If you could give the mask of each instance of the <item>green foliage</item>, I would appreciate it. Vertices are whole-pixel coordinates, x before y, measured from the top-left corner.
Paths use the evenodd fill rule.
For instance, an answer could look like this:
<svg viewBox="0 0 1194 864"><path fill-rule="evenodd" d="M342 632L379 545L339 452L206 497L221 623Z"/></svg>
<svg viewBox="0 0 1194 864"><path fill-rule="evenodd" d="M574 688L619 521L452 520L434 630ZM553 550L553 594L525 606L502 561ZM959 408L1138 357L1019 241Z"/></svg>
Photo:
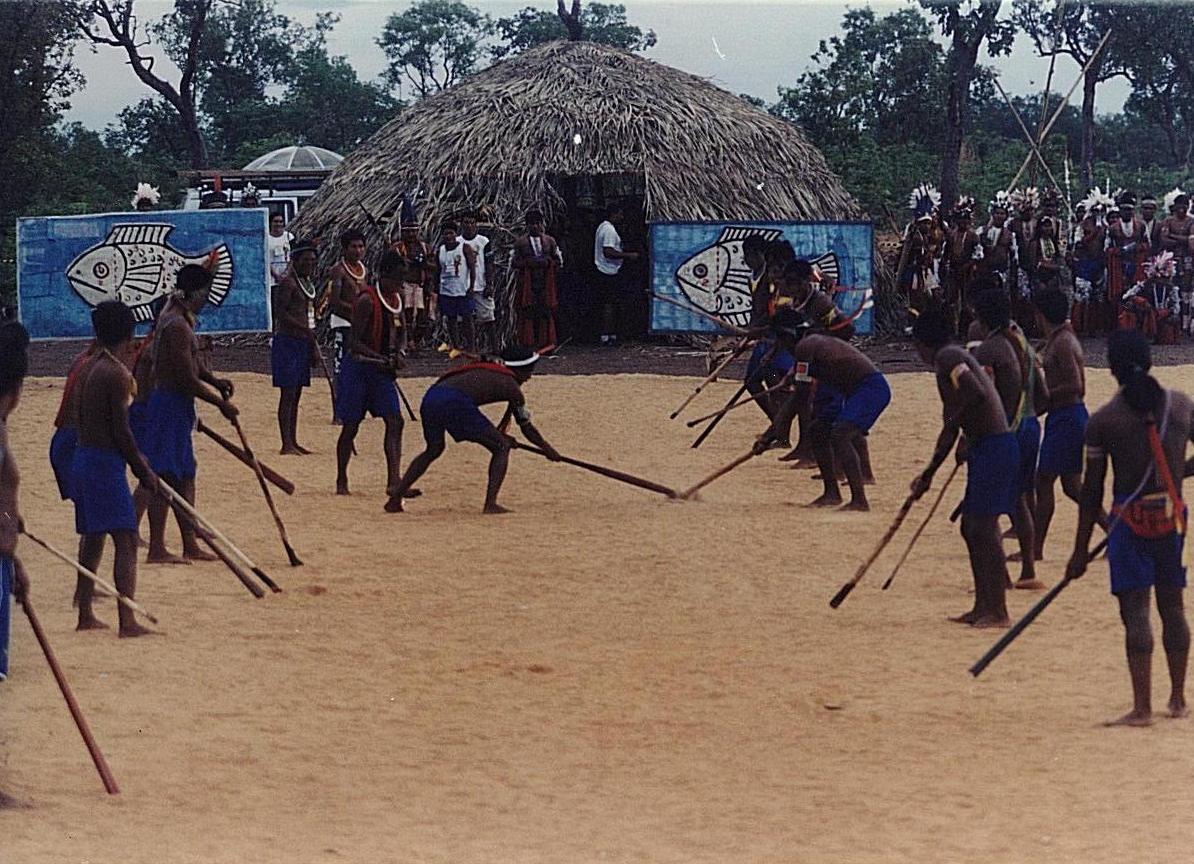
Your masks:
<svg viewBox="0 0 1194 864"><path fill-rule="evenodd" d="M568 38L566 28L556 12L526 6L513 16L497 19L496 31L502 41L490 50L495 60L511 56L546 42ZM581 11L584 40L632 51L645 51L656 44L656 33L652 30L645 31L628 22L625 5L590 2Z"/></svg>
<svg viewBox="0 0 1194 864"><path fill-rule="evenodd" d="M481 58L482 45L493 31L493 24L488 16L458 0L417 0L404 11L390 16L377 43L388 58L387 80L395 88L409 82L417 96L421 98L449 87L474 70Z"/></svg>

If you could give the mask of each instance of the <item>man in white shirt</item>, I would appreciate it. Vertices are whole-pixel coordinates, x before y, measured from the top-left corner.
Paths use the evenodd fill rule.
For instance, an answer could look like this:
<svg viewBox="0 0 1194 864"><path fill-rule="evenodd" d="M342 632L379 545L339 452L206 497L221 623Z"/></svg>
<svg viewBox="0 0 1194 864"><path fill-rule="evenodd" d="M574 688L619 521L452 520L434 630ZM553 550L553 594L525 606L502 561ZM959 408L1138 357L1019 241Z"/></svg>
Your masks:
<svg viewBox="0 0 1194 864"><path fill-rule="evenodd" d="M458 223L449 219L441 227L442 242L437 249L439 280L438 309L446 330L450 347L471 350L473 343L472 301L476 277L475 254L472 248L461 241L458 235Z"/></svg>
<svg viewBox="0 0 1194 864"><path fill-rule="evenodd" d="M290 253L290 245L294 236L285 230L285 220L282 214L271 214L269 221L269 232L267 238L267 249L272 285L276 285L286 274L289 265Z"/></svg>
<svg viewBox="0 0 1194 864"><path fill-rule="evenodd" d="M594 243L594 261L597 272L596 295L601 317L600 340L603 345L616 345L617 317L622 305L622 285L621 270L624 261L638 259L638 253L623 251L621 238L616 226L622 222L625 208L618 202L612 202L606 208L606 219L597 227Z"/></svg>
<svg viewBox="0 0 1194 864"><path fill-rule="evenodd" d="M496 318L496 306L494 298L494 289L488 284L487 275L490 269L487 258L490 239L477 233L477 214L470 210L461 217L461 242L473 250L474 256L474 277L472 300L476 347L478 351L489 351L498 349L495 342Z"/></svg>

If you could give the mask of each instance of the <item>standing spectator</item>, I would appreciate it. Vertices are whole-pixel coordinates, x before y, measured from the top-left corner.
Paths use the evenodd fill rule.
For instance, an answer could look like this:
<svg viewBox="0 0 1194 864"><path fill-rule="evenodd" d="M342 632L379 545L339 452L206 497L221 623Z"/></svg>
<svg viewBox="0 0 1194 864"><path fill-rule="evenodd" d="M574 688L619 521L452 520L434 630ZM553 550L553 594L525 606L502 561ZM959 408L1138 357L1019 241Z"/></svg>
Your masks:
<svg viewBox="0 0 1194 864"><path fill-rule="evenodd" d="M444 321L448 341L451 347L467 350L471 349L474 341L471 299L473 295L476 273L474 250L458 238L458 224L451 219L443 223L441 230L442 242L437 251L437 261L439 272L439 310Z"/></svg>
<svg viewBox="0 0 1194 864"><path fill-rule="evenodd" d="M292 234L285 230L285 220L283 214L271 214L269 221L269 232L267 238L267 251L272 285L277 285L286 274L290 260L290 244L294 239Z"/></svg>
<svg viewBox="0 0 1194 864"><path fill-rule="evenodd" d="M476 343L475 347L480 352L497 350L495 329L496 315L496 307L493 287L489 284L488 277L492 270L489 249L490 239L477 233L477 213L469 210L461 218L461 242L473 250L475 278L473 286L472 301Z"/></svg>
<svg viewBox="0 0 1194 864"><path fill-rule="evenodd" d="M137 186L133 197L131 203L135 211L142 212L152 211L156 207L160 200L160 192L158 188L143 182L139 182Z"/></svg>
<svg viewBox="0 0 1194 864"><path fill-rule="evenodd" d="M280 390L277 416L280 434L282 455L306 455L310 452L297 443L298 410L303 388L310 386L310 369L316 348L314 339L312 302L316 292L312 279L317 259L316 247L301 242L294 250L294 260L273 287L274 332L271 342L272 385Z"/></svg>
<svg viewBox="0 0 1194 864"><path fill-rule="evenodd" d="M601 323L600 340L602 345L615 345L617 340L617 324L622 305L622 262L637 260L639 253L623 251L623 243L616 226L622 223L624 216L624 206L619 202L612 202L606 208L606 219L596 229L594 244L594 262L598 272L596 296L600 307Z"/></svg>
<svg viewBox="0 0 1194 864"><path fill-rule="evenodd" d="M334 367L337 377L340 372L343 359L348 350L353 310L357 297L366 290L368 273L364 261L366 242L363 232L357 229L349 229L341 235L342 259L330 270L327 291L330 313L329 324L334 340ZM340 419L337 413L335 419Z"/></svg>
<svg viewBox="0 0 1194 864"><path fill-rule="evenodd" d="M539 349L555 344L557 337L555 316L558 308L556 275L561 257L557 241L544 231L544 216L538 209L531 209L526 215L526 233L516 239L513 252L513 268L517 275L517 339L521 344Z"/></svg>
<svg viewBox="0 0 1194 864"><path fill-rule="evenodd" d="M408 340L408 350L415 348L430 335L430 321L435 319L433 280L435 273L435 259L433 250L420 237L420 227L412 204L404 198L397 239L392 242L390 247L407 261L406 275L402 290L402 295Z"/></svg>

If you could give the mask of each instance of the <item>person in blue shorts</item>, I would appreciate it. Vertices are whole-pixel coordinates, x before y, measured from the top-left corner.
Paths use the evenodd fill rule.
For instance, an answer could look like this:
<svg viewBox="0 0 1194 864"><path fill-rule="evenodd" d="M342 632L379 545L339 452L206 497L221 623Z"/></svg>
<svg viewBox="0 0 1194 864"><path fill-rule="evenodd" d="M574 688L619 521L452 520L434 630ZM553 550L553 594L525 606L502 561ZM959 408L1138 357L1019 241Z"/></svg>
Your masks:
<svg viewBox="0 0 1194 864"><path fill-rule="evenodd" d="M1017 506L1019 454L1015 434L1010 431L1000 396L993 382L975 358L962 347L952 342L953 324L948 312L936 304L922 310L913 325L912 338L923 361L935 370L938 390L943 406L943 422L930 463L911 483L911 496L917 500L929 490L936 471L949 456L961 431L966 437L967 484L962 506L962 533L966 543L975 586L973 609L950 620L976 627L1005 627L1009 622L1005 599L1008 577L998 524L1000 515L1010 516Z"/></svg>
<svg viewBox="0 0 1194 864"><path fill-rule="evenodd" d="M1173 718L1184 718L1189 714L1184 689L1191 636L1182 603L1187 574L1182 559L1188 514L1182 498L1183 477L1192 472L1186 454L1189 442L1194 439L1194 402L1183 393L1164 389L1149 373L1152 364L1148 340L1140 331L1115 331L1108 339L1108 362L1121 390L1092 416L1085 432L1085 479L1081 492L1078 529L1066 573L1067 579L1081 578L1091 558L1088 549L1094 527L1100 515L1108 463L1113 467L1113 507L1108 545L1111 591L1117 599L1125 633L1125 649L1133 692L1133 710L1105 725L1146 726L1152 722L1151 664L1154 645L1149 613L1150 593L1154 589L1171 686L1167 712Z"/></svg>
<svg viewBox="0 0 1194 864"><path fill-rule="evenodd" d="M96 338L96 352L91 362L81 371L78 383L78 443L72 464L76 532L81 536L80 563L94 572L99 567L106 536L112 536L114 548L114 585L128 598L135 598L136 576L137 522L133 498L126 476L127 465L145 488L154 489L159 484L146 459L138 450L128 423L128 404L134 388L133 378L126 365L131 359L134 322L131 310L115 300L98 304L92 315ZM75 594L78 607L78 631L106 628L93 612L93 582L80 574ZM131 610L122 605L118 606L120 637L136 637L151 632L138 624Z"/></svg>
<svg viewBox="0 0 1194 864"><path fill-rule="evenodd" d="M154 473L189 502L195 502L197 469L192 438L197 419L194 400L206 401L230 419L238 415L237 407L231 402L234 388L231 381L216 377L199 362L195 327L198 315L206 303L212 280L211 274L201 265L186 265L179 270L174 291L158 318L150 347L153 386L146 403L144 421L144 440L145 454ZM214 560L214 556L200 548L190 520L179 516L183 547L181 559L166 550L164 536L168 503L163 495L155 495L149 499L150 546L147 561L154 563L180 563Z"/></svg>
<svg viewBox="0 0 1194 864"><path fill-rule="evenodd" d="M491 454L486 495L483 510L485 514L500 514L510 512L496 502L508 467L510 439L481 413L478 406L503 402L530 442L542 449L549 459L558 460L559 454L542 436L532 422L521 387L532 375L539 355L525 346L510 346L502 354L502 362L470 362L450 370L427 391L420 406L426 449L412 460L399 485L385 506L386 512L403 512L402 500L411 487L445 450L447 434L457 442L470 441L485 447Z"/></svg>
<svg viewBox="0 0 1194 864"><path fill-rule="evenodd" d="M22 525L19 502L19 473L10 448L8 419L19 403L28 363L27 353L28 335L19 322L0 324L0 681L6 680L9 672L9 648L11 628L12 600L22 602L29 592L29 582L16 551L18 538Z"/></svg>
<svg viewBox="0 0 1194 864"><path fill-rule="evenodd" d="M90 360L94 353L94 345L90 345L73 359L67 374L59 407L54 423L55 431L51 439L49 457L61 499L65 501L72 498L70 472L70 466L77 443L77 430L75 425L76 403L75 385L81 370Z"/></svg>
<svg viewBox="0 0 1194 864"><path fill-rule="evenodd" d="M387 469L386 494L392 493L400 477L401 438L404 426L395 380L398 372L405 366L405 328L403 324L401 290L403 281L412 278L409 263L393 250L386 250L378 265L378 286L367 285L354 301L351 326L341 368L336 411L343 425L337 444L337 466L336 495L350 495L347 472L357 432L367 413L383 419L385 426L384 447ZM417 495L417 491L411 490L410 497Z"/></svg>
<svg viewBox="0 0 1194 864"><path fill-rule="evenodd" d="M299 445L297 439L298 411L303 389L310 385L310 370L315 353L313 301L316 293L312 279L318 252L312 244L301 242L291 252L291 258L285 274L272 288L272 309L274 317L274 330L271 342L272 385L280 390L277 415L280 434L282 455L306 455L311 452Z"/></svg>

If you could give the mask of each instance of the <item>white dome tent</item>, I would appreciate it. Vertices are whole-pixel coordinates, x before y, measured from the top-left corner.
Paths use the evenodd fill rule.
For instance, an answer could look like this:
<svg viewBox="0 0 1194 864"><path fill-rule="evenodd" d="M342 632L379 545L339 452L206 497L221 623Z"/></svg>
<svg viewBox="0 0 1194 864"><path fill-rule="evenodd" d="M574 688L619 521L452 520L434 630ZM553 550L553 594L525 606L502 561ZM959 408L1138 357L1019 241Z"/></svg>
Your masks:
<svg viewBox="0 0 1194 864"><path fill-rule="evenodd" d="M261 204L273 214L281 214L289 224L302 205L345 158L332 150L312 145L296 144L271 151L256 158L240 169L213 169L183 172L190 186L183 209L199 209L205 195L210 195L218 189L227 199L226 206L241 206L242 195L251 187L257 192Z"/></svg>
<svg viewBox="0 0 1194 864"><path fill-rule="evenodd" d="M252 172L278 171L283 172L313 170L333 170L345 157L328 149L309 145L296 145L277 149L256 158L246 165L242 170Z"/></svg>

